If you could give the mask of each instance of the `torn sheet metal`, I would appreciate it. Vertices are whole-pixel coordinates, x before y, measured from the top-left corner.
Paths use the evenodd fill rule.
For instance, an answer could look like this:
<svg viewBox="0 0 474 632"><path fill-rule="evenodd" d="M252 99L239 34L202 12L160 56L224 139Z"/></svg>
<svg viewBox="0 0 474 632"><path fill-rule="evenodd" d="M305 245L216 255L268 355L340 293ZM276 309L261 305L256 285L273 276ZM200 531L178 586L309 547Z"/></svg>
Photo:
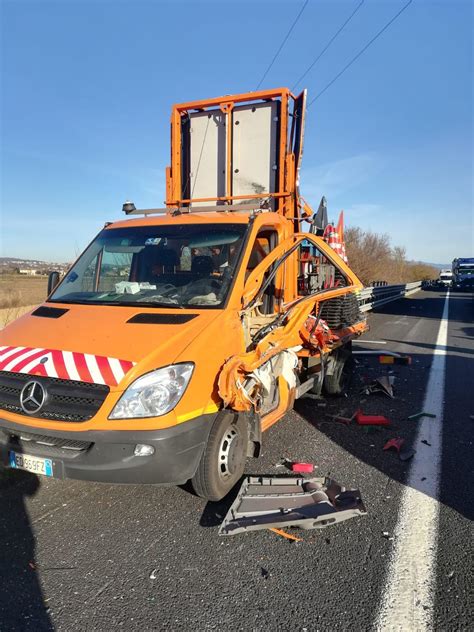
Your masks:
<svg viewBox="0 0 474 632"><path fill-rule="evenodd" d="M394 398L393 387L393 376L383 376L378 378L377 378L370 383L365 386L361 391L361 393L370 394L380 392L386 395L392 399Z"/></svg>
<svg viewBox="0 0 474 632"><path fill-rule="evenodd" d="M296 352L302 347L296 347L283 350L250 372L246 373L241 370L239 356L229 359L228 364L234 361L235 379L236 388L230 399L228 394L226 400L223 390L218 391L227 405L231 405L236 410L249 410L252 405L256 411L260 411L263 402L270 396L279 376L286 381L289 390L296 389L296 369L298 365L298 357ZM222 388L222 377L218 385ZM227 387L227 392L233 392Z"/></svg>
<svg viewBox="0 0 474 632"><path fill-rule="evenodd" d="M219 535L234 535L247 531L275 528L298 527L304 529L319 529L367 513L358 490L347 490L329 477L308 479L295 477L251 476L245 479L236 499L230 508L219 530Z"/></svg>
<svg viewBox="0 0 474 632"><path fill-rule="evenodd" d="M283 351L249 374L248 378L254 378L260 384L263 389L265 394L269 394L275 378L281 375L285 380L290 388L296 388L296 375L295 371L298 365L298 357L292 349L288 349Z"/></svg>

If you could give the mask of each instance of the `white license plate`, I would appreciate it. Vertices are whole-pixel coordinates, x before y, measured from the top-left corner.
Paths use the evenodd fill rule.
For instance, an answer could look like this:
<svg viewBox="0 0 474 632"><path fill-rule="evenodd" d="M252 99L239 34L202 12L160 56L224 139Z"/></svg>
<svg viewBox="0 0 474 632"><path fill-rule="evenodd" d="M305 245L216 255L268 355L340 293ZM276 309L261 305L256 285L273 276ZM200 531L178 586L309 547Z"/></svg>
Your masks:
<svg viewBox="0 0 474 632"><path fill-rule="evenodd" d="M9 455L10 467L48 476L53 476L53 467L51 459L46 459L24 454L20 454L10 451Z"/></svg>

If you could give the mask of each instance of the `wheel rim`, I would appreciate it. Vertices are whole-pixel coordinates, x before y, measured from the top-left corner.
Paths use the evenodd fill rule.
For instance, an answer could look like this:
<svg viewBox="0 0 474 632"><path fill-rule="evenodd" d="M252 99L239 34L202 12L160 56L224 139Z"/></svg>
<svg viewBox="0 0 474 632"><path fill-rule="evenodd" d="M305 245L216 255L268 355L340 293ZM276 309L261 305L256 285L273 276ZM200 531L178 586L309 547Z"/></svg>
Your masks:
<svg viewBox="0 0 474 632"><path fill-rule="evenodd" d="M219 476L221 480L226 481L234 475L238 466L239 460L238 456L240 443L240 437L238 432L234 426L226 430L219 446L218 467Z"/></svg>

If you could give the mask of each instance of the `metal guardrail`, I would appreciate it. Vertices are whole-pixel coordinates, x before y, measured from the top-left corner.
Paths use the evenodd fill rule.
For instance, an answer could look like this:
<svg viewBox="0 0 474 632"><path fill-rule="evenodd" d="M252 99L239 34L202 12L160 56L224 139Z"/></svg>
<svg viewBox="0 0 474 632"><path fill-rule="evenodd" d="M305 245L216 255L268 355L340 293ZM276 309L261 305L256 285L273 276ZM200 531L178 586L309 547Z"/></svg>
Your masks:
<svg viewBox="0 0 474 632"><path fill-rule="evenodd" d="M366 312L390 302L410 295L420 290L423 282L419 281L406 284L380 286L374 287L368 287L363 289L358 296L360 310Z"/></svg>

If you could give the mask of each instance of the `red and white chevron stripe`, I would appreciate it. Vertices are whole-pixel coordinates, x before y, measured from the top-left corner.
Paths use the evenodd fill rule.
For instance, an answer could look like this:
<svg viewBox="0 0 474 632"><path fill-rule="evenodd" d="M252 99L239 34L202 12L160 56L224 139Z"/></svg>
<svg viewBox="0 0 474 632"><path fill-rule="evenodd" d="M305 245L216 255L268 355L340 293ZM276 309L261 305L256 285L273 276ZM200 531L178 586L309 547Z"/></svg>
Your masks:
<svg viewBox="0 0 474 632"><path fill-rule="evenodd" d="M131 361L109 357L70 351L66 351L43 348L0 346L0 371L5 371L80 381L115 386L120 382L125 375L136 363Z"/></svg>
<svg viewBox="0 0 474 632"><path fill-rule="evenodd" d="M339 232L337 230L333 225L329 224L325 230L323 237L328 245L347 263L347 257L345 249L345 245L343 241L341 241Z"/></svg>

